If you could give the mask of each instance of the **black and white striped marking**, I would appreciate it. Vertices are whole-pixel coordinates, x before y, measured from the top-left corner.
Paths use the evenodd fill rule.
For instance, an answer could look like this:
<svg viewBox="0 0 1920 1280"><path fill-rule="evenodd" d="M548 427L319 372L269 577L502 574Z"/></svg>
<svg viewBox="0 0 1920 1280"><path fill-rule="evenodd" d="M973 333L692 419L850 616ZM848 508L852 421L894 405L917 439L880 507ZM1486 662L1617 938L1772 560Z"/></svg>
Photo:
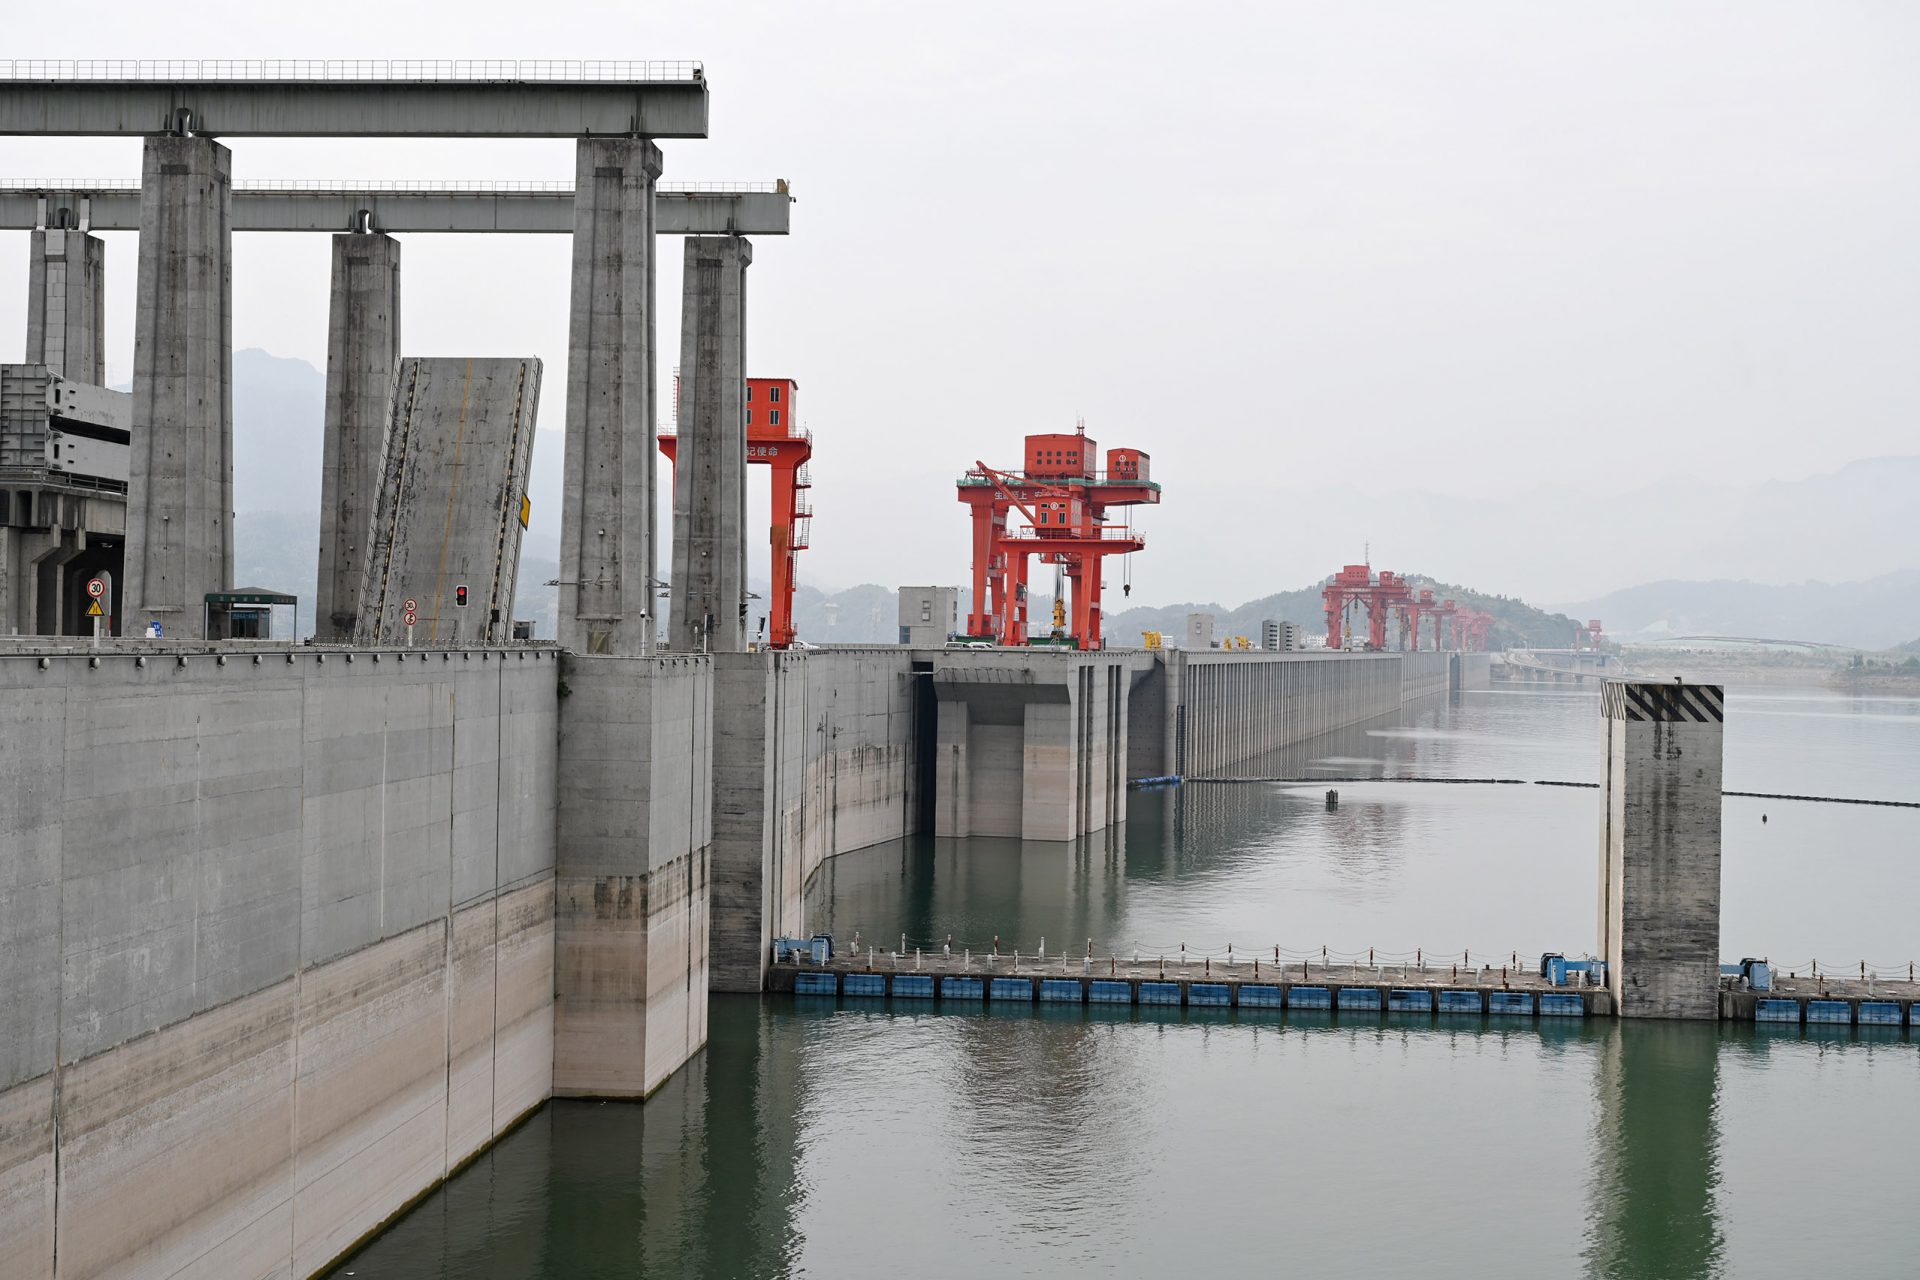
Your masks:
<svg viewBox="0 0 1920 1280"><path fill-rule="evenodd" d="M1628 681L1609 681L1604 688L1602 705L1604 718L1649 722L1724 722L1724 686L1719 685Z"/></svg>

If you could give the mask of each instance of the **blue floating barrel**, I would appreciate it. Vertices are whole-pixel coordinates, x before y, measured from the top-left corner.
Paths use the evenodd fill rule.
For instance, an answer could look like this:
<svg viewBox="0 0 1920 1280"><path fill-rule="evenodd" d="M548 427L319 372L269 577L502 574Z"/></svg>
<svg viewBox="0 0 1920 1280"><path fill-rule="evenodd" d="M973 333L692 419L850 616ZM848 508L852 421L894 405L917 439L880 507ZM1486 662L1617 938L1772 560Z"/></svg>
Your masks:
<svg viewBox="0 0 1920 1280"><path fill-rule="evenodd" d="M1315 986L1293 986L1287 991L1288 1008L1293 1009L1330 1009L1332 1005L1332 994L1330 988Z"/></svg>
<svg viewBox="0 0 1920 1280"><path fill-rule="evenodd" d="M1489 992L1489 1013L1494 1015L1529 1016L1533 1013L1533 1001L1531 993L1507 991Z"/></svg>
<svg viewBox="0 0 1920 1280"><path fill-rule="evenodd" d="M1179 983L1161 982L1142 982L1139 986L1139 1003L1143 1005L1181 1005L1181 989Z"/></svg>
<svg viewBox="0 0 1920 1280"><path fill-rule="evenodd" d="M1089 1003L1110 1004L1131 1004L1133 1000L1132 986L1129 982L1113 980L1095 980L1089 984L1087 998Z"/></svg>
<svg viewBox="0 0 1920 1280"><path fill-rule="evenodd" d="M1345 987L1338 990L1337 1007L1343 1011L1368 1012L1378 1012L1382 1009L1381 993L1377 988L1365 987Z"/></svg>
<svg viewBox="0 0 1920 1280"><path fill-rule="evenodd" d="M1228 1007L1231 1003L1230 988L1224 984L1195 983L1189 986L1187 999L1189 1006Z"/></svg>
<svg viewBox="0 0 1920 1280"><path fill-rule="evenodd" d="M1444 990L1439 993L1439 1011L1443 1013L1467 1013L1478 1015L1485 1011L1482 995L1479 991L1469 990Z"/></svg>
<svg viewBox="0 0 1920 1280"><path fill-rule="evenodd" d="M1572 1017L1578 1018L1586 1016L1586 1007L1584 998L1580 995L1559 993L1542 993L1539 998L1539 1012L1541 1016Z"/></svg>
<svg viewBox="0 0 1920 1280"><path fill-rule="evenodd" d="M1282 991L1278 986L1254 984L1246 984L1237 988L1238 1004L1242 1007L1282 1008L1285 1002Z"/></svg>
<svg viewBox="0 0 1920 1280"><path fill-rule="evenodd" d="M1900 1004L1889 1001L1862 1001L1858 1007L1858 1022L1863 1025L1886 1025L1899 1026L1902 1021Z"/></svg>
<svg viewBox="0 0 1920 1280"><path fill-rule="evenodd" d="M1853 1020L1852 1006L1849 1002L1841 1000L1809 1000L1807 1004L1807 1015L1806 1019L1809 1024L1850 1024Z"/></svg>
<svg viewBox="0 0 1920 1280"><path fill-rule="evenodd" d="M1784 1022L1798 1024L1803 1017L1799 1000L1778 998L1759 999L1756 1009L1756 1022Z"/></svg>
<svg viewBox="0 0 1920 1280"><path fill-rule="evenodd" d="M837 988L837 975L832 972L809 972L796 973L794 991L796 995L835 995Z"/></svg>
<svg viewBox="0 0 1920 1280"><path fill-rule="evenodd" d="M853 997L884 996L886 993L887 975L877 973L859 974L845 974L842 985L842 995Z"/></svg>
<svg viewBox="0 0 1920 1280"><path fill-rule="evenodd" d="M1082 983L1075 979L1043 979L1040 984L1039 999L1044 1002L1057 1002L1082 1003L1084 999L1084 989Z"/></svg>
<svg viewBox="0 0 1920 1280"><path fill-rule="evenodd" d="M1401 1012L1430 1013L1433 1008L1432 993L1426 990L1396 989L1389 992L1388 1003L1388 1012Z"/></svg>
<svg viewBox="0 0 1920 1280"><path fill-rule="evenodd" d="M934 978L929 975L902 974L893 977L891 987L891 994L897 998L930 999L934 997Z"/></svg>
<svg viewBox="0 0 1920 1280"><path fill-rule="evenodd" d="M984 983L980 978L970 977L948 976L940 980L940 995L943 1000L984 1000Z"/></svg>
<svg viewBox="0 0 1920 1280"><path fill-rule="evenodd" d="M1017 1001L1032 1002L1034 998L1034 984L1030 978L995 977L990 981L989 999L993 1001Z"/></svg>

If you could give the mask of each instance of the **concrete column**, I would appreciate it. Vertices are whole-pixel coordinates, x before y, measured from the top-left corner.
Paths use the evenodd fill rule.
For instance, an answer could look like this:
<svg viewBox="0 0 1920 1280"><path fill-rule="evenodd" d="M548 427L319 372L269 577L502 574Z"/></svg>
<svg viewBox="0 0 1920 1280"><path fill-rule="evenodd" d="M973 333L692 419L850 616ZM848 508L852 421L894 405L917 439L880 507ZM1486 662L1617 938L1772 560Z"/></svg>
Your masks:
<svg viewBox="0 0 1920 1280"><path fill-rule="evenodd" d="M679 437L674 496L671 637L676 649L740 653L746 647L746 403L746 270L752 260L751 244L742 236L688 237L685 255L678 423Z"/></svg>
<svg viewBox="0 0 1920 1280"><path fill-rule="evenodd" d="M938 837L962 838L972 835L972 787L970 745L970 715L967 703L957 698L942 698L936 704L935 820L933 834Z"/></svg>
<svg viewBox="0 0 1920 1280"><path fill-rule="evenodd" d="M400 244L392 236L370 232L333 235L325 422L323 440L321 529L316 607L316 631L322 642L351 642L359 619L361 590L375 505L380 489L382 460L400 354Z"/></svg>
<svg viewBox="0 0 1920 1280"><path fill-rule="evenodd" d="M662 162L657 146L643 138L583 138L577 144L570 320L558 634L559 643L579 653L642 654L651 651L654 624L656 436L655 428L654 193Z"/></svg>
<svg viewBox="0 0 1920 1280"><path fill-rule="evenodd" d="M79 229L50 228L31 232L26 363L45 365L70 380L105 386L104 302L105 242Z"/></svg>
<svg viewBox="0 0 1920 1280"><path fill-rule="evenodd" d="M122 634L141 635L149 621L160 621L167 637L205 638L205 594L232 586L231 182L229 149L206 137L158 135L145 138L138 259L131 457Z"/></svg>
<svg viewBox="0 0 1920 1280"><path fill-rule="evenodd" d="M1609 982L1620 1017L1714 1019L1718 1017L1723 711L1723 686L1645 681L1609 681L1603 692L1602 711L1607 730L1601 849L1600 955L1609 962Z"/></svg>

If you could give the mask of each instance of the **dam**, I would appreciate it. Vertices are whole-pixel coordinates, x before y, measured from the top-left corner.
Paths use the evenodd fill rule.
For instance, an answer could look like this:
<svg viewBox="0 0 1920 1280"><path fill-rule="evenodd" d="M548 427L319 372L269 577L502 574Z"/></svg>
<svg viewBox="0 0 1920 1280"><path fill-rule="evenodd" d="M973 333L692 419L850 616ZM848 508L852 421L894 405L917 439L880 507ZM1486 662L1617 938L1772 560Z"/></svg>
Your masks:
<svg viewBox="0 0 1920 1280"><path fill-rule="evenodd" d="M20 639L0 643L0 696L19 744L1 771L0 985L18 994L0 1017L0 1276L91 1274L316 1273L550 1097L648 1097L705 1043L708 992L761 990L774 937L806 933L806 880L832 855L941 827L944 813L1028 838L1070 840L1116 821L1132 758L1160 770L1166 743L1221 765L1334 725L1367 722L1445 686L1428 655L1195 655L875 648L722 655L585 656L542 644L426 649L234 642ZM1272 690L1265 726L1246 734L1221 702L1232 684ZM1137 755L1134 710L1157 742Z"/></svg>

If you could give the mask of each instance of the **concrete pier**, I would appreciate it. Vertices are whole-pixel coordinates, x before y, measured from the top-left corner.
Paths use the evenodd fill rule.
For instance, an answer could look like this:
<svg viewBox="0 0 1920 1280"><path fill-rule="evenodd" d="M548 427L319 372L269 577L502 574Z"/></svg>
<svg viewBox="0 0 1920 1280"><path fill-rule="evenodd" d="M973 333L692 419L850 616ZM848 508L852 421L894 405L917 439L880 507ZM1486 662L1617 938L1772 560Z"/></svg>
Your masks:
<svg viewBox="0 0 1920 1280"><path fill-rule="evenodd" d="M83 230L51 227L31 231L27 324L26 363L44 365L67 379L102 386L106 385L104 323L105 242Z"/></svg>
<svg viewBox="0 0 1920 1280"><path fill-rule="evenodd" d="M1713 1019L1719 1015L1722 769L1724 698L1722 685L1609 680L1601 696L1607 739L1603 790L1599 903L1599 956L1609 962L1609 982L1622 1017Z"/></svg>
<svg viewBox="0 0 1920 1280"><path fill-rule="evenodd" d="M369 232L333 235L327 373L321 484L321 527L316 612L317 639L342 644L351 640L358 629L362 585L381 480L381 467L400 359L401 313L400 243L389 235Z"/></svg>
<svg viewBox="0 0 1920 1280"><path fill-rule="evenodd" d="M561 736L558 790L553 1091L558 1096L646 1097L705 1043L707 1023L713 707L713 672L706 658L567 657L562 668L566 722Z"/></svg>
<svg viewBox="0 0 1920 1280"><path fill-rule="evenodd" d="M752 260L751 244L742 236L690 237L686 242L682 319L682 348L678 397L678 452L675 465L670 637L676 649L736 654L746 649L746 402L746 271ZM779 406L762 406L758 412L778 412Z"/></svg>
<svg viewBox="0 0 1920 1280"><path fill-rule="evenodd" d="M157 620L168 637L202 638L206 635L205 595L233 586L230 163L229 150L208 137L161 135L145 139L138 263L132 417L132 460L128 502L122 635L140 635Z"/></svg>
<svg viewBox="0 0 1920 1280"><path fill-rule="evenodd" d="M558 596L559 641L575 653L637 655L651 652L655 623L656 350L655 346L654 191L662 167L659 149L645 137L591 137L577 142L566 415L565 480Z"/></svg>
<svg viewBox="0 0 1920 1280"><path fill-rule="evenodd" d="M538 359L412 358L401 361L362 587L356 641L362 644L494 644L508 640L523 524L521 518L531 459L542 366ZM414 604L412 624L407 619L409 600Z"/></svg>

